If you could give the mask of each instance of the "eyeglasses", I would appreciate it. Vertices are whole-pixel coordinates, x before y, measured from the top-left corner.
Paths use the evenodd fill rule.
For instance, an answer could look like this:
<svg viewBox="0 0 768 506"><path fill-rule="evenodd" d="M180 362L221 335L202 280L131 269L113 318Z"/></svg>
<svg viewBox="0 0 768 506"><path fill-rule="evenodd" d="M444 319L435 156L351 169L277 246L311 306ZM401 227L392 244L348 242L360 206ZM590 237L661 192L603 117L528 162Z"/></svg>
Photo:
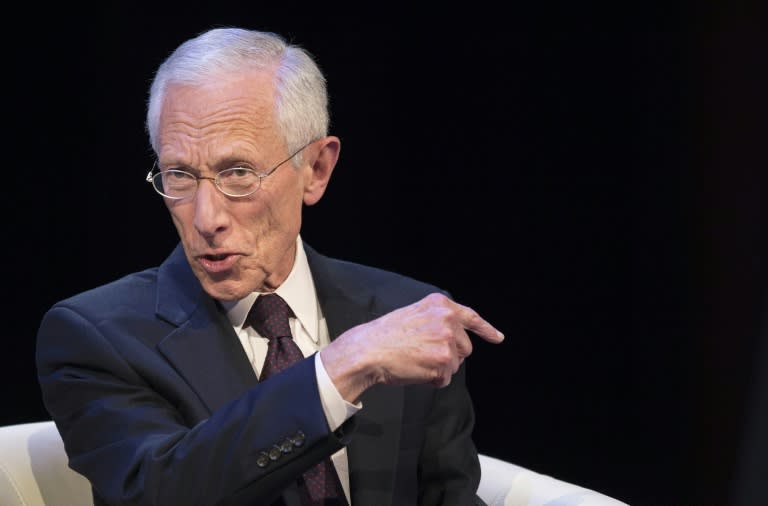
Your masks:
<svg viewBox="0 0 768 506"><path fill-rule="evenodd" d="M214 177L198 176L184 170L174 169L163 170L158 168L156 159L145 180L152 183L154 190L164 197L176 200L191 198L195 195L200 181L204 179L212 181L218 190L230 197L245 197L254 193L260 188L262 180L272 174L281 166L289 161L310 144L315 141L310 141L271 169L264 172L259 172L246 167L232 167L218 172Z"/></svg>

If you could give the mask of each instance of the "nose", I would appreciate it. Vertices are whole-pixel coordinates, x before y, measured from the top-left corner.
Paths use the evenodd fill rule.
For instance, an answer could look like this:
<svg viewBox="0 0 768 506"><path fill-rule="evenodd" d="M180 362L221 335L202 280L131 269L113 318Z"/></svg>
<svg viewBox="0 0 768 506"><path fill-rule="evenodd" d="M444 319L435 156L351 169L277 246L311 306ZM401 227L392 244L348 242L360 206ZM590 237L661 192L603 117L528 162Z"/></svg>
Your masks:
<svg viewBox="0 0 768 506"><path fill-rule="evenodd" d="M198 182L198 187L194 199L195 212L194 215L194 225L200 234L207 238L210 238L226 230L229 224L229 218L227 206L228 202L227 197L216 188L212 178L200 178Z"/></svg>

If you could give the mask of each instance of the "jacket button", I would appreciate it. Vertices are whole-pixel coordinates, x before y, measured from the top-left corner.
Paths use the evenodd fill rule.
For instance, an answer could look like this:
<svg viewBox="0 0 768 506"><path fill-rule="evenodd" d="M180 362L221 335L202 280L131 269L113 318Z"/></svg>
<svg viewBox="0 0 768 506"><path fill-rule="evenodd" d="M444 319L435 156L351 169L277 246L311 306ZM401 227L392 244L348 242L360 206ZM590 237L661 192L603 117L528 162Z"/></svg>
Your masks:
<svg viewBox="0 0 768 506"><path fill-rule="evenodd" d="M295 447L302 447L305 441L305 435L302 431L298 431L292 438L290 438L292 442Z"/></svg>
<svg viewBox="0 0 768 506"><path fill-rule="evenodd" d="M290 453L293 451L293 447L292 443L290 439L286 438L280 444L280 449L284 454Z"/></svg>
<svg viewBox="0 0 768 506"><path fill-rule="evenodd" d="M257 458L256 462L257 466L261 468L265 468L270 463L270 459L268 455L266 454L267 453L261 452Z"/></svg>
<svg viewBox="0 0 768 506"><path fill-rule="evenodd" d="M272 461L276 461L281 455L282 454L281 450L279 446L273 446L273 447L269 449L268 455L269 457Z"/></svg>

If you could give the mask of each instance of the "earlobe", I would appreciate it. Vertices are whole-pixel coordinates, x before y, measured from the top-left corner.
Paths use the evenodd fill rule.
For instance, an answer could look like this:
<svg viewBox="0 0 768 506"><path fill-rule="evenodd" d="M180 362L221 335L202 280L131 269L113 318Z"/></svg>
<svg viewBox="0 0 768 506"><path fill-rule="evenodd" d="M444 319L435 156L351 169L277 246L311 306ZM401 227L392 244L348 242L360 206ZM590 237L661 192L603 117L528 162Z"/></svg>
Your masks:
<svg viewBox="0 0 768 506"><path fill-rule="evenodd" d="M339 156L340 150L340 141L338 137L332 136L327 136L320 140L316 141L318 147L315 147L314 156L309 160L311 173L305 187L304 196L304 203L309 206L316 204L323 195L327 186Z"/></svg>

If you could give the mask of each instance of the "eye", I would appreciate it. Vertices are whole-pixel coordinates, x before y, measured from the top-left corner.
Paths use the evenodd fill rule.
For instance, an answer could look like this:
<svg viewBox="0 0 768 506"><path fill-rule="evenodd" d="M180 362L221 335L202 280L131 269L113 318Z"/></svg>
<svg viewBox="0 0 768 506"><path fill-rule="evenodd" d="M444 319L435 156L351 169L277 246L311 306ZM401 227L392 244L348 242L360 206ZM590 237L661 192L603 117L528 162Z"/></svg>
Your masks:
<svg viewBox="0 0 768 506"><path fill-rule="evenodd" d="M194 176L184 171L171 169L169 170L163 171L164 176L166 180L177 180L181 181L194 179Z"/></svg>
<svg viewBox="0 0 768 506"><path fill-rule="evenodd" d="M234 167L221 171L217 176L220 181L225 182L237 182L245 180L251 180L256 177L256 173L251 169L243 167Z"/></svg>
<svg viewBox="0 0 768 506"><path fill-rule="evenodd" d="M252 174L252 171L249 169L241 167L235 167L230 169L231 173L231 176L236 177L243 178L241 177L246 177Z"/></svg>

